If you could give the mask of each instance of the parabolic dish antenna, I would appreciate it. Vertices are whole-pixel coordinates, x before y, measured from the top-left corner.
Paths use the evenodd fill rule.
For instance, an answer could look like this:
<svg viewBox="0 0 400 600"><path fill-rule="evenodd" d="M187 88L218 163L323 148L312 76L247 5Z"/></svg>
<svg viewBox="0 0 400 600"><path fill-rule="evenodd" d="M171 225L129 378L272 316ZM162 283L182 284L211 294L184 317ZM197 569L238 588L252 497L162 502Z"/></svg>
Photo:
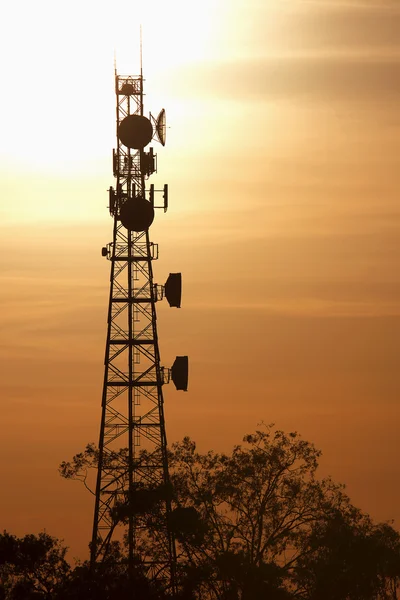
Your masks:
<svg viewBox="0 0 400 600"><path fill-rule="evenodd" d="M121 142L126 146L133 149L143 149L151 140L153 136L153 128L150 120L143 116L136 114L131 114L124 118L119 125L118 132L118 136Z"/></svg>
<svg viewBox="0 0 400 600"><path fill-rule="evenodd" d="M157 136L160 142L163 146L165 146L166 138L166 113L164 107L160 112L156 120L156 130Z"/></svg>
<svg viewBox="0 0 400 600"><path fill-rule="evenodd" d="M127 199L121 207L120 212L120 219L122 224L126 229L138 232L146 231L152 224L154 217L154 209L150 202L139 196L133 198Z"/></svg>

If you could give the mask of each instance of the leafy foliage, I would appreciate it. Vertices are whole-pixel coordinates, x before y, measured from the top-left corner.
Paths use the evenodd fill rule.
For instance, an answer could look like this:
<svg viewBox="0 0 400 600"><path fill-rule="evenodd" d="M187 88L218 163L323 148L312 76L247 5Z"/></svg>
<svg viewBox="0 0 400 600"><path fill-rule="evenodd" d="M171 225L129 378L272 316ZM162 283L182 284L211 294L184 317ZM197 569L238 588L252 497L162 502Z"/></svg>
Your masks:
<svg viewBox="0 0 400 600"><path fill-rule="evenodd" d="M296 433L286 433L265 427L243 438L243 444L235 447L231 454L199 453L194 442L188 438L174 445L169 454L170 473L172 490L138 489L136 497L129 505L119 506L114 519L123 521L131 511L145 520L147 528L146 554L156 556L160 550L156 534L164 515L159 504L167 493L172 501L169 526L175 537L177 552L177 568L181 600L285 600L292 598L307 600L383 600L396 598L400 574L400 537L390 524L374 524L370 518L352 505L342 486L328 478L319 479L317 474L320 451ZM89 444L85 451L61 466L61 474L67 478L81 479L86 484L87 473L97 466L97 449ZM126 460L126 448L110 458L109 468Z"/></svg>
<svg viewBox="0 0 400 600"><path fill-rule="evenodd" d="M60 542L56 539L43 532L38 535L29 534L19 538L4 531L0 536L0 597L9 600L34 600L42 598L51 598L61 580L68 575L70 568L65 559L67 549L61 546Z"/></svg>
<svg viewBox="0 0 400 600"><path fill-rule="evenodd" d="M313 600L342 600L348 598L354 600L367 600L397 598L397 590L400 572L400 535L388 524L374 525L368 516L350 506L347 511L338 511L323 522L316 523L308 539L304 540L304 552L297 566L297 585L304 588L306 598Z"/></svg>
<svg viewBox="0 0 400 600"><path fill-rule="evenodd" d="M197 515L197 531L201 530L202 538L186 536L184 539L177 537L180 558L183 564L207 573L198 589L199 598L206 594L217 599L228 597L243 598L260 597L263 587L270 595L272 588L281 593L291 588L293 567L301 551L301 541L316 520L326 514L334 500L342 496L342 488L329 480L318 481L315 476L320 453L310 444L302 440L294 433L289 435L266 428L244 438L245 445L236 446L230 456L211 452L198 454L195 443L188 438L173 447L170 459L173 486L176 494L175 501L182 508L195 510Z"/></svg>

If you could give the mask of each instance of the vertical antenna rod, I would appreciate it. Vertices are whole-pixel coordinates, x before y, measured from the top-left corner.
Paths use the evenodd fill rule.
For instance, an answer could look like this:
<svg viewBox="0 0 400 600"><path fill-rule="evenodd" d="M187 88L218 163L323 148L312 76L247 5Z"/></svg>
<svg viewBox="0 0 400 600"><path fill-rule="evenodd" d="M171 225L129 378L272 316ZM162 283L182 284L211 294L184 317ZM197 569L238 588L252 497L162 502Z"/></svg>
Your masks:
<svg viewBox="0 0 400 600"><path fill-rule="evenodd" d="M140 23L140 76L143 80L143 62L142 45L142 26Z"/></svg>

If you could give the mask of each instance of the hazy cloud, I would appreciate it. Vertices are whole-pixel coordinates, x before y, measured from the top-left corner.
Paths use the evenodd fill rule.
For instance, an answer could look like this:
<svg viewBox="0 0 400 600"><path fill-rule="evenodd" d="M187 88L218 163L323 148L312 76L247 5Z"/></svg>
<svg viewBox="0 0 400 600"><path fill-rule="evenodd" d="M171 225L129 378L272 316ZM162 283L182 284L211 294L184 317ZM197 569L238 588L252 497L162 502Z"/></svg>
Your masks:
<svg viewBox="0 0 400 600"><path fill-rule="evenodd" d="M289 99L318 100L333 103L338 100L355 101L360 103L398 101L400 94L400 60L381 60L377 61L326 57L325 58L265 59L208 64L199 68L195 72L191 70L179 75L185 80L185 90L192 95L194 89L203 95L223 96L240 102L247 99Z"/></svg>

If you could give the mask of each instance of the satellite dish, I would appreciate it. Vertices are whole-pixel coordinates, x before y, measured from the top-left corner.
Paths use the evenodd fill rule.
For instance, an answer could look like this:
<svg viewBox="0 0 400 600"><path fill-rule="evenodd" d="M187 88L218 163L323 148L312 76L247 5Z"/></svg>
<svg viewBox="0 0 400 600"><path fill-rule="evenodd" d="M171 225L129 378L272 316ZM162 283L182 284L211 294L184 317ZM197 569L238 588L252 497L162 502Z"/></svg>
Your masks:
<svg viewBox="0 0 400 600"><path fill-rule="evenodd" d="M151 140L153 136L153 128L149 119L141 115L135 114L131 114L124 118L119 125L118 130L118 136L122 144L132 149L143 149Z"/></svg>
<svg viewBox="0 0 400 600"><path fill-rule="evenodd" d="M154 218L154 209L150 203L142 197L138 196L133 198L127 199L121 207L120 212L120 219L122 224L126 229L138 232L145 231L151 226Z"/></svg>
<svg viewBox="0 0 400 600"><path fill-rule="evenodd" d="M166 138L166 113L164 107L160 112L156 120L156 130L157 136L160 142L163 146L165 146Z"/></svg>

